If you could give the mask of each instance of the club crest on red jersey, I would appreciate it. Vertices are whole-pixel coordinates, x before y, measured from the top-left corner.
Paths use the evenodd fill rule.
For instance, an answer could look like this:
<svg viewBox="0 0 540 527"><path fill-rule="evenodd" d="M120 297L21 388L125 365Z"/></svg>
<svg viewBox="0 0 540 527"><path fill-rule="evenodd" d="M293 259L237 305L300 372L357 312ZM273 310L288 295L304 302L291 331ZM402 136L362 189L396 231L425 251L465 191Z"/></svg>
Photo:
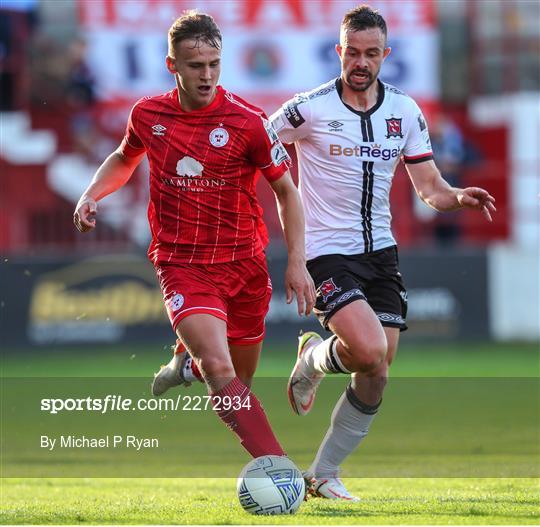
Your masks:
<svg viewBox="0 0 540 527"><path fill-rule="evenodd" d="M399 138L403 138L402 127L402 118L395 118L393 117L389 119L385 119L387 128L387 132L386 139L393 137Z"/></svg>
<svg viewBox="0 0 540 527"><path fill-rule="evenodd" d="M178 311L183 305L184 303L184 297L182 294L176 293L169 301L169 305L170 309L174 312Z"/></svg>
<svg viewBox="0 0 540 527"><path fill-rule="evenodd" d="M322 295L324 303L337 292L340 292L342 289L339 287L337 287L333 280L333 278L329 278L321 283L318 289L318 293Z"/></svg>
<svg viewBox="0 0 540 527"><path fill-rule="evenodd" d="M223 127L219 127L212 130L209 135L209 140L212 145L217 148L224 147L228 142L229 138L229 134L226 129L222 128Z"/></svg>

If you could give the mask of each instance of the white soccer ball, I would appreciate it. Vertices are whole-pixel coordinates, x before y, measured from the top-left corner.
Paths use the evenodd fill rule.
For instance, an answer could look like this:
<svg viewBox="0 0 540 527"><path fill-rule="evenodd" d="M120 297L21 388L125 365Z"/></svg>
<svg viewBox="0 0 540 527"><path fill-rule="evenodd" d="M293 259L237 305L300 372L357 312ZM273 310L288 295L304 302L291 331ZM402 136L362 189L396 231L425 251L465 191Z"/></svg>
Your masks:
<svg viewBox="0 0 540 527"><path fill-rule="evenodd" d="M301 472L293 462L284 456L267 455L252 460L244 467L237 480L237 490L240 503L247 512L258 515L291 514L295 513L303 501L305 494L305 483Z"/></svg>

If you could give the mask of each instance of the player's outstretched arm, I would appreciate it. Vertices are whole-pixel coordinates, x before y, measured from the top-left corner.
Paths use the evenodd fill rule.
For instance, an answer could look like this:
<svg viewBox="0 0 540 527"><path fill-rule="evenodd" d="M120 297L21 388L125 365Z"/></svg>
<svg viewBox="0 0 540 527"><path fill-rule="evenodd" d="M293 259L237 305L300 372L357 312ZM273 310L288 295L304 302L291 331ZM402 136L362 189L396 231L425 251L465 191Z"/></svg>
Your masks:
<svg viewBox="0 0 540 527"><path fill-rule="evenodd" d="M490 195L488 191L479 187L455 188L450 186L441 175L434 162L430 160L422 163L414 164L407 164L406 167L417 194L427 205L441 212L456 210L462 208L470 208L479 210L488 221L492 221L491 213L496 211L494 197Z"/></svg>
<svg viewBox="0 0 540 527"><path fill-rule="evenodd" d="M86 232L93 229L96 224L95 216L97 212L97 202L104 197L114 192L124 185L130 178L137 166L143 158L144 153L135 157L126 156L117 149L103 163L96 172L90 184L80 198L76 206L73 218L74 224L80 232Z"/></svg>
<svg viewBox="0 0 540 527"><path fill-rule="evenodd" d="M316 295L313 281L306 268L305 247L305 226L303 210L299 193L288 171L281 178L271 183L277 201L279 215L288 250L288 263L285 275L285 283L287 303L291 303L296 294L299 315L304 314L308 316L314 306Z"/></svg>

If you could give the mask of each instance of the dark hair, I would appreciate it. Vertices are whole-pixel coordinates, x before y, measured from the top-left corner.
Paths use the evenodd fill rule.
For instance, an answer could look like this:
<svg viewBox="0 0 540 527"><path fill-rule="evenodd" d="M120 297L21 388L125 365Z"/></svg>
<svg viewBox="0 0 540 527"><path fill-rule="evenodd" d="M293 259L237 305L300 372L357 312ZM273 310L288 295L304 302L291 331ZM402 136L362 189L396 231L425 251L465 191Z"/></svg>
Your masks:
<svg viewBox="0 0 540 527"><path fill-rule="evenodd" d="M349 30L356 31L360 31L372 28L379 28L382 32L386 41L387 35L387 26L385 21L378 11L373 9L367 5L361 5L350 10L345 14L341 23L341 31L343 32Z"/></svg>
<svg viewBox="0 0 540 527"><path fill-rule="evenodd" d="M175 57L175 47L181 40L192 39L197 42L196 47L200 46L200 41L204 42L217 49L221 49L222 39L221 33L219 28L211 16L203 13L199 13L195 10L185 11L171 26L168 33L168 52L171 57Z"/></svg>

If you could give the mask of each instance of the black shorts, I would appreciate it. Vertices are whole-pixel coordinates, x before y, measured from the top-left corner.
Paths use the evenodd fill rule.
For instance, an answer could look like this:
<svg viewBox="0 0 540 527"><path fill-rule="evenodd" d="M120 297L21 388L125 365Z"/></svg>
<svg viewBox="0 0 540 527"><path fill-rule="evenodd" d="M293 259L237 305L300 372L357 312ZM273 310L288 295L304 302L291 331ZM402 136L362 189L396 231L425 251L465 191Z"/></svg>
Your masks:
<svg viewBox="0 0 540 527"><path fill-rule="evenodd" d="M383 326L396 327L403 331L407 329L405 321L407 310L407 295L398 266L398 254L396 245L369 253L349 256L336 254L324 255L308 261L307 267L314 281L317 292L317 297L314 311L322 326L328 330L328 324L331 318L338 310L352 302L359 299L366 300L377 316Z"/></svg>

